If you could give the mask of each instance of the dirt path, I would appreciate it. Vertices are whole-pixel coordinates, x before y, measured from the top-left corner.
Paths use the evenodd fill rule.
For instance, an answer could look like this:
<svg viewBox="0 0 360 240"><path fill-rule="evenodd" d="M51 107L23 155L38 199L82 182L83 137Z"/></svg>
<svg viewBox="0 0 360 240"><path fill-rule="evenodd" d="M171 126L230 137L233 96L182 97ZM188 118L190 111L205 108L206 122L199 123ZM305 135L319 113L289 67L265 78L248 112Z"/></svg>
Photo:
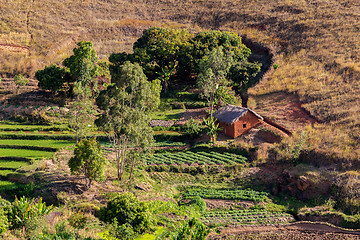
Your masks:
<svg viewBox="0 0 360 240"><path fill-rule="evenodd" d="M296 222L291 224L281 225L272 225L242 226L236 227L226 228L222 230L220 235L213 233L210 234L209 239L224 239L228 236L240 236L243 234L255 233L253 234L262 233L260 234L269 233L278 233L293 232L295 231L299 233L331 234L344 234L349 235L353 239L360 239L360 230L349 230L340 228L324 223L302 222ZM335 238L338 239L344 239L342 238ZM271 238L265 238L268 239L273 239Z"/></svg>

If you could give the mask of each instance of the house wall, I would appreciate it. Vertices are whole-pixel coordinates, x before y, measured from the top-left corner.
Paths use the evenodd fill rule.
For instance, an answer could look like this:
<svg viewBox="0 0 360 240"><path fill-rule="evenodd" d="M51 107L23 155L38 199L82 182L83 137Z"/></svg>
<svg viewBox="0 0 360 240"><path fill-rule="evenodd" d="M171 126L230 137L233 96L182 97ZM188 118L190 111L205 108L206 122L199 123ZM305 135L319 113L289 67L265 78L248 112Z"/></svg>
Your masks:
<svg viewBox="0 0 360 240"><path fill-rule="evenodd" d="M222 132L227 136L234 138L235 138L235 135L234 124L230 125L227 124L222 122L219 122L219 127L223 128L222 129Z"/></svg>
<svg viewBox="0 0 360 240"><path fill-rule="evenodd" d="M223 128L222 132L226 135L230 137L235 138L250 130L252 128L256 126L260 123L259 119L252 113L251 112L247 112L243 117L239 118L239 120L233 124L232 125L228 125L222 122L219 123L219 126ZM245 124L246 126L243 125Z"/></svg>
<svg viewBox="0 0 360 240"><path fill-rule="evenodd" d="M234 124L234 138L235 138L250 130L252 128L256 126L260 123L259 119L252 113L250 112L248 112L236 122ZM244 124L246 124L246 127L244 127Z"/></svg>

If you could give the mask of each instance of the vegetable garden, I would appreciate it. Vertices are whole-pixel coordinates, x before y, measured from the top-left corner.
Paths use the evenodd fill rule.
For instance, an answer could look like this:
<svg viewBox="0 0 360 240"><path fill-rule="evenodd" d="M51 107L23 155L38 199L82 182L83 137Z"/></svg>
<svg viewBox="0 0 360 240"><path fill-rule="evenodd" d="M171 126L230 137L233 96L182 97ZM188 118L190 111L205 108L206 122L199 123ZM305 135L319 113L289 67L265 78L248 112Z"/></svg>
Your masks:
<svg viewBox="0 0 360 240"><path fill-rule="evenodd" d="M265 192L261 192L250 189L217 189L190 187L191 188L186 188L185 192L183 194L183 198L190 198L196 196L200 196L201 198L210 199L215 199L236 200L244 200L260 202L265 202L269 201L269 193Z"/></svg>
<svg viewBox="0 0 360 240"><path fill-rule="evenodd" d="M152 156L145 159L148 165L155 165L153 164L162 165L180 165L185 164L189 165L194 164L223 165L228 164L245 164L247 159L243 156L232 153L228 153L226 152L222 153L214 152L194 152L188 151L186 152L168 153L160 154L156 154Z"/></svg>
<svg viewBox="0 0 360 240"><path fill-rule="evenodd" d="M253 209L246 209L242 210L237 210L215 211L207 212L202 215L201 220L207 225L216 223L219 224L244 225L251 224L273 224L286 223L290 222L295 221L294 217L287 213L278 213L274 212L274 213L263 210Z"/></svg>
<svg viewBox="0 0 360 240"><path fill-rule="evenodd" d="M159 172L151 172L150 174L151 178L161 183L162 182L166 182L170 184L192 184L197 182L196 179L196 177L190 174L186 173L177 173Z"/></svg>

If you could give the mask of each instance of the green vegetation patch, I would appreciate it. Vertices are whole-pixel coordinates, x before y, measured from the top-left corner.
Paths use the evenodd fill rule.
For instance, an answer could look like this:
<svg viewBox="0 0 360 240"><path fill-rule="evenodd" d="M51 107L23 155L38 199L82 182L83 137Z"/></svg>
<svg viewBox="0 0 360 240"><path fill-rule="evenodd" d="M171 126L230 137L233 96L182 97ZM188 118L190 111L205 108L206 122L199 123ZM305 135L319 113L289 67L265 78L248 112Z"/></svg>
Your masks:
<svg viewBox="0 0 360 240"><path fill-rule="evenodd" d="M51 134L31 133L27 133L27 134L19 132L15 133L0 132L0 139L15 139L34 140L73 140L75 139L75 135L73 134Z"/></svg>
<svg viewBox="0 0 360 240"><path fill-rule="evenodd" d="M214 199L237 200L244 200L260 202L265 202L269 201L269 198L268 198L270 194L266 192L261 192L250 189L217 189L194 187L188 187L190 188L186 188L184 193L183 194L183 198L189 198L197 196L207 199Z"/></svg>
<svg viewBox="0 0 360 240"><path fill-rule="evenodd" d="M17 184L12 182L6 181L0 181L0 190L8 190L16 188L19 185Z"/></svg>
<svg viewBox="0 0 360 240"><path fill-rule="evenodd" d="M52 157L54 153L53 152L41 151L37 150L19 149L10 149L0 148L0 156L13 157L20 157L37 159L42 158L50 158Z"/></svg>
<svg viewBox="0 0 360 240"><path fill-rule="evenodd" d="M5 161L1 160L0 163L0 168L7 169L17 169L22 167L25 166L29 165L29 163L22 161Z"/></svg>
<svg viewBox="0 0 360 240"><path fill-rule="evenodd" d="M0 126L0 130L3 131L67 131L70 129L66 126L57 126L39 125L27 125L19 124L13 123L15 124L5 123L1 123Z"/></svg>
<svg viewBox="0 0 360 240"><path fill-rule="evenodd" d="M228 153L224 152L225 153L211 152L195 152L187 151L189 152L168 153L160 154L156 154L150 157L146 158L146 162L150 165L155 164L175 165L188 164L186 165L197 164L221 165L228 164L244 164L247 159L243 156L232 153Z"/></svg>
<svg viewBox="0 0 360 240"><path fill-rule="evenodd" d="M57 148L57 149L65 147L74 145L75 143L75 141L69 140L39 140L13 139L0 139L0 145L5 145L24 146L33 146L40 147Z"/></svg>
<svg viewBox="0 0 360 240"><path fill-rule="evenodd" d="M237 210L215 211L207 212L199 219L208 225L211 224L229 224L233 225L264 224L273 224L286 223L295 221L294 217L287 213L274 213L263 210L253 209L247 209L243 210Z"/></svg>
<svg viewBox="0 0 360 240"><path fill-rule="evenodd" d="M182 115L185 111L184 109L171 109L173 110L160 111L156 111L151 115L151 119L158 120L173 120L175 121L180 119Z"/></svg>
<svg viewBox="0 0 360 240"><path fill-rule="evenodd" d="M153 172L149 173L152 179L156 180L158 182L163 183L161 182L166 182L170 184L193 184L197 182L197 181L196 177L188 173L178 173L160 172Z"/></svg>
<svg viewBox="0 0 360 240"><path fill-rule="evenodd" d="M4 177L8 175L9 174L15 172L12 170L0 170L0 176L4 176Z"/></svg>

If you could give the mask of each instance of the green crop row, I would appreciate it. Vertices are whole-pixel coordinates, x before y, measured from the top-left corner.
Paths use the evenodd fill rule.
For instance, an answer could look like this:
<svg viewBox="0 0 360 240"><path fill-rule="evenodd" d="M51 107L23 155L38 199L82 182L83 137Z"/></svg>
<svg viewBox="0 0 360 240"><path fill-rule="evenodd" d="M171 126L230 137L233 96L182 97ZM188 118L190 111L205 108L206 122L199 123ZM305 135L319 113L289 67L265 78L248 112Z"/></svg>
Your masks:
<svg viewBox="0 0 360 240"><path fill-rule="evenodd" d="M29 163L22 161L5 161L1 160L0 163L0 169L8 170L13 169L14 169L14 170L22 167L25 166L29 165Z"/></svg>
<svg viewBox="0 0 360 240"><path fill-rule="evenodd" d="M50 158L53 156L54 152L42 151L37 150L19 149L14 149L0 148L0 156L9 157L15 157L30 158L34 159L45 158Z"/></svg>
<svg viewBox="0 0 360 240"><path fill-rule="evenodd" d="M233 225L242 224L266 224L285 223L294 221L294 217L292 215L285 213L274 213L263 210L256 210L258 209L250 210L246 209L244 210L218 211L204 213L201 218L202 221L207 224L216 223L235 224Z"/></svg>
<svg viewBox="0 0 360 240"><path fill-rule="evenodd" d="M268 195L269 197L269 193L265 192L261 192L249 189L220 189L192 188L187 188L183 194L184 199L185 198L189 198L195 196L199 196L202 198L211 199L215 199L238 200L244 200L260 202L268 201L269 200Z"/></svg>
<svg viewBox="0 0 360 240"><path fill-rule="evenodd" d="M213 165L234 164L245 164L246 158L240 155L235 154L231 153L205 152L193 152L189 151L187 152L170 153L160 154L156 154L151 157L145 158L148 165L155 164L164 164L168 165L181 164L209 164Z"/></svg>
<svg viewBox="0 0 360 240"><path fill-rule="evenodd" d="M0 124L0 130L3 131L68 131L70 130L68 126L56 126L38 125L31 125L13 124Z"/></svg>
<svg viewBox="0 0 360 240"><path fill-rule="evenodd" d="M0 148L19 149L23 149L34 150L43 151L54 152L60 149L65 147L74 145L76 141L64 140L27 140L21 139L23 140L17 139L0 139Z"/></svg>

